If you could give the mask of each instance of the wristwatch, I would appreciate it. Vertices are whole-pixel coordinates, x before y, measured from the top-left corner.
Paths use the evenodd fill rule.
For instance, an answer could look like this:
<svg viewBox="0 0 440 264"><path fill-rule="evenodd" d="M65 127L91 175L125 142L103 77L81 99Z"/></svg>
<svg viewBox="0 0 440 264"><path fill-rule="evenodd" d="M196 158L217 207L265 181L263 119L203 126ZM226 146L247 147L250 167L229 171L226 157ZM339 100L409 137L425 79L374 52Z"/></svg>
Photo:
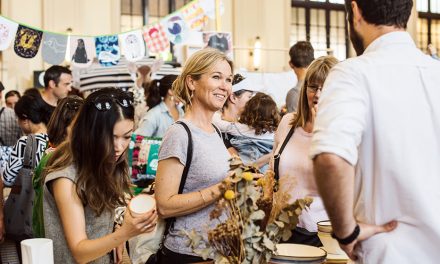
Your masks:
<svg viewBox="0 0 440 264"><path fill-rule="evenodd" d="M331 237L332 235L332 238L336 239L339 243L343 245L347 245L351 243L358 238L358 237L360 233L360 228L358 224L356 224L356 226L353 231L350 235L344 238L338 238L332 231Z"/></svg>

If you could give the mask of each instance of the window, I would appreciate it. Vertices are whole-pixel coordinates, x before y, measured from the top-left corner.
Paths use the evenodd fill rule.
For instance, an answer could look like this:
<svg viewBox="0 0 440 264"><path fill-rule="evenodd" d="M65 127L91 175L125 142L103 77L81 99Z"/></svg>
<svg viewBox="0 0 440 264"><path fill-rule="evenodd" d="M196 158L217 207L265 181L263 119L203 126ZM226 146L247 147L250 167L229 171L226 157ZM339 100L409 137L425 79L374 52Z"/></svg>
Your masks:
<svg viewBox="0 0 440 264"><path fill-rule="evenodd" d="M331 54L340 60L345 60L348 56L348 52L349 48L347 27L344 0L291 0L291 25L290 46L298 41L303 40L310 41L315 50L315 57Z"/></svg>
<svg viewBox="0 0 440 264"><path fill-rule="evenodd" d="M418 29L418 47L423 50L426 51L428 44L432 43L436 48L440 48L440 1L436 0L416 0L417 5L416 8L417 8L419 17L417 25Z"/></svg>
<svg viewBox="0 0 440 264"><path fill-rule="evenodd" d="M182 7L186 4L192 0L121 0L121 31L123 32L128 31L134 29L140 28L144 25L150 24L158 21L169 14Z"/></svg>

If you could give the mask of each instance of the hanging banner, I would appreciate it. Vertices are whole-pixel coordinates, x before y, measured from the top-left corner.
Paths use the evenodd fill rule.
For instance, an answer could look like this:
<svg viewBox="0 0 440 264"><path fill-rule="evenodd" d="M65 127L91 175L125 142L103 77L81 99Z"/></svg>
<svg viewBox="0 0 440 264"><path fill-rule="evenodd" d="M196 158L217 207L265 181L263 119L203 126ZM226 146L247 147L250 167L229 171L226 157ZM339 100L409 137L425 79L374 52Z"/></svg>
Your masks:
<svg viewBox="0 0 440 264"><path fill-rule="evenodd" d="M127 60L132 62L137 61L141 59L145 56L145 45L142 34L142 30L138 30L134 31L125 33L119 35L120 39L122 55L124 55Z"/></svg>
<svg viewBox="0 0 440 264"><path fill-rule="evenodd" d="M162 20L162 25L165 30L166 33L169 40L170 41L174 44L180 44L184 43L188 35L188 29L185 20L184 20L182 15L178 13L174 14L176 15L169 16Z"/></svg>
<svg viewBox="0 0 440 264"><path fill-rule="evenodd" d="M90 66L93 62L93 58L95 57L95 42L94 38L90 37L74 36L70 36L70 54L71 62L73 67L82 68L86 68Z"/></svg>
<svg viewBox="0 0 440 264"><path fill-rule="evenodd" d="M7 49L10 45L15 37L17 31L18 25L17 23L8 20L3 17L0 16L0 51Z"/></svg>
<svg viewBox="0 0 440 264"><path fill-rule="evenodd" d="M216 19L216 0L199 0L199 4L200 6L204 11L205 15L209 17L211 19ZM225 10L223 1L220 1L220 15L223 15L224 11Z"/></svg>
<svg viewBox="0 0 440 264"><path fill-rule="evenodd" d="M64 60L67 46L68 36L46 32L43 36L42 53L43 60L48 63L54 65L61 64Z"/></svg>
<svg viewBox="0 0 440 264"><path fill-rule="evenodd" d="M156 53L161 52L165 50L169 47L169 39L168 39L165 31L160 23L155 23L155 24L148 26L144 27L143 32L143 36L146 43L149 51L153 53Z"/></svg>
<svg viewBox="0 0 440 264"><path fill-rule="evenodd" d="M24 58L31 58L35 57L38 52L40 46L43 33L42 31L32 29L22 25L19 25L18 27L14 44L14 50L17 55Z"/></svg>
<svg viewBox="0 0 440 264"><path fill-rule="evenodd" d="M208 18L205 14L204 11L200 5L198 0L189 3L181 9L181 12L189 28L189 29L194 30L200 31L208 22Z"/></svg>
<svg viewBox="0 0 440 264"><path fill-rule="evenodd" d="M112 36L103 36L97 37L95 38L96 54L99 63L103 66L112 66L117 65L118 62L120 58L120 51L118 42L118 38L117 34Z"/></svg>

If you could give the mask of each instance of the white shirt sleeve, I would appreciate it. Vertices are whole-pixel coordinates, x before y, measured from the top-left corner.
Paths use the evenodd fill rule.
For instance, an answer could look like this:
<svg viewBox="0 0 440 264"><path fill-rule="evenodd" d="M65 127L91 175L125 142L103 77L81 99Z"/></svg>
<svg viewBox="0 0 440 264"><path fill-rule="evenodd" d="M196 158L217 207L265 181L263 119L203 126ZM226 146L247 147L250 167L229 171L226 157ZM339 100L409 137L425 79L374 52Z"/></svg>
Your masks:
<svg viewBox="0 0 440 264"><path fill-rule="evenodd" d="M330 73L325 82L322 95L318 104L318 111L314 126L312 144L310 151L310 156L312 159L316 156L322 153L330 153L338 155L354 166L357 162L358 158L358 148L367 123L367 114L369 107L369 97L365 87L368 79L359 72L356 71L357 66L348 61L338 64Z"/></svg>

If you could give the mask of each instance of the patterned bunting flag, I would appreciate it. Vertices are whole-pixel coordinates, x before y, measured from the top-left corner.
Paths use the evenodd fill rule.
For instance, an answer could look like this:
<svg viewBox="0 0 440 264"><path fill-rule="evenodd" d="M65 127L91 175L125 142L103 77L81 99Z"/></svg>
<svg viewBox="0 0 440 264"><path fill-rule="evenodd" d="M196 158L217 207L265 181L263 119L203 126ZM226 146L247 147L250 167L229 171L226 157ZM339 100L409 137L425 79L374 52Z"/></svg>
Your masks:
<svg viewBox="0 0 440 264"><path fill-rule="evenodd" d="M188 35L188 29L186 23L183 18L181 14L177 13L173 15L166 18L162 20L162 25L165 30L166 33L168 38L171 42L175 44L179 44L184 43Z"/></svg>
<svg viewBox="0 0 440 264"><path fill-rule="evenodd" d="M137 61L141 59L145 56L145 43L143 39L142 32L141 30L135 30L137 31L133 31L125 33L119 35L121 44L121 47L122 53L128 61Z"/></svg>
<svg viewBox="0 0 440 264"><path fill-rule="evenodd" d="M208 20L208 17L206 16L204 11L200 5L198 0L195 0L186 5L181 11L186 22L188 26L191 30L195 30L199 31L203 29L203 27L207 24Z"/></svg>
<svg viewBox="0 0 440 264"><path fill-rule="evenodd" d="M19 24L14 44L14 50L17 55L24 58L31 58L35 57L38 52L41 42L43 32L38 30L32 29Z"/></svg>
<svg viewBox="0 0 440 264"><path fill-rule="evenodd" d="M204 11L205 15L209 17L211 19L215 19L216 17L216 0L199 0L199 4L200 6ZM220 1L220 15L223 15L224 11L225 10L223 1Z"/></svg>
<svg viewBox="0 0 440 264"><path fill-rule="evenodd" d="M8 48L13 40L17 31L18 25L18 24L7 19L1 16L0 17L0 51Z"/></svg>
<svg viewBox="0 0 440 264"><path fill-rule="evenodd" d="M93 58L95 57L95 42L94 38L90 37L74 36L70 36L70 55L72 66L78 68L86 68L90 66L93 62Z"/></svg>
<svg viewBox="0 0 440 264"><path fill-rule="evenodd" d="M118 62L120 58L120 51L118 41L118 37L117 35L113 35L111 36L104 36L96 37L95 39L96 53L99 63L103 66L112 66L117 65Z"/></svg>
<svg viewBox="0 0 440 264"><path fill-rule="evenodd" d="M55 65L59 64L63 62L65 58L68 36L46 32L43 37L42 54L43 60L48 63Z"/></svg>
<svg viewBox="0 0 440 264"><path fill-rule="evenodd" d="M143 29L143 33L144 39L150 52L155 53L161 52L165 50L169 47L169 39L168 39L165 31L160 23L155 23L155 24L148 26Z"/></svg>

